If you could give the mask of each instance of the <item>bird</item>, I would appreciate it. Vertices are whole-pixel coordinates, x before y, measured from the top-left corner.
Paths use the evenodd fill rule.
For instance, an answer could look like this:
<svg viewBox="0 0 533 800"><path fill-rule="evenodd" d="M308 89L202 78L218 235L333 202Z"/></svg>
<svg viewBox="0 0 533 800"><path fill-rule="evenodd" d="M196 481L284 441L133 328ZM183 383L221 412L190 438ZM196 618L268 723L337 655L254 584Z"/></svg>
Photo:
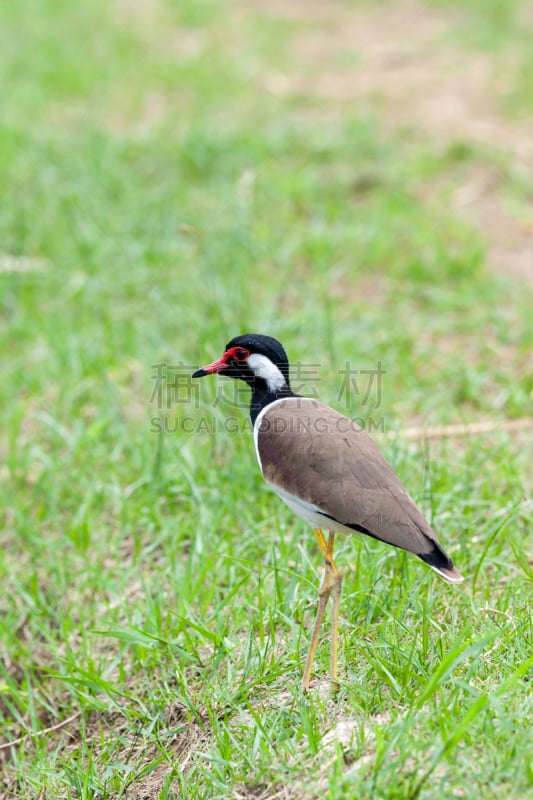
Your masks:
<svg viewBox="0 0 533 800"><path fill-rule="evenodd" d="M370 435L352 420L316 399L296 394L291 390L288 358L282 343L270 336L250 333L237 336L230 341L219 359L195 371L191 378L198 378L215 373L245 382L251 388L250 411L256 456L264 478L290 509L311 525L324 561L324 576L318 592L318 606L302 681L302 688L306 693L310 687L313 663L325 610L331 596L332 600L330 680L337 687L339 611L343 573L332 559L336 534L363 534L416 555L450 584L462 583L463 578L437 540L437 536Z"/></svg>

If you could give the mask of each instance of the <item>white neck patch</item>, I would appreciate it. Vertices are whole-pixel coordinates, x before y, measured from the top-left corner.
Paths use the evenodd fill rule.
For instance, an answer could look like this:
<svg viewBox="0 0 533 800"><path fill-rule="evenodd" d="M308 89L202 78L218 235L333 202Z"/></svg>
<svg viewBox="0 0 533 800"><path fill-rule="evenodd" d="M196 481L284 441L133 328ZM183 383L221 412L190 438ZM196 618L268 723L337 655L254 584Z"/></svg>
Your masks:
<svg viewBox="0 0 533 800"><path fill-rule="evenodd" d="M248 365L253 371L257 377L263 379L267 384L269 391L274 392L280 390L286 385L286 381L280 370L270 359L263 355L259 354L251 354L247 360Z"/></svg>

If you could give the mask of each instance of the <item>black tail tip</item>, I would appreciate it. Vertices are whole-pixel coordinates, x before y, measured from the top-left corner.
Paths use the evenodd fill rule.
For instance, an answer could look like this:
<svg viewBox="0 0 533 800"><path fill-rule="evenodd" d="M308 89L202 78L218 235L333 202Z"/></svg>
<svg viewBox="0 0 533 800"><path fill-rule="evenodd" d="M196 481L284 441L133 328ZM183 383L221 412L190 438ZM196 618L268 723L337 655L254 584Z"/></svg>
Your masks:
<svg viewBox="0 0 533 800"><path fill-rule="evenodd" d="M445 580L450 583L454 584L462 582L464 578L454 566L452 561L437 544L430 553L419 554L419 557L433 569Z"/></svg>

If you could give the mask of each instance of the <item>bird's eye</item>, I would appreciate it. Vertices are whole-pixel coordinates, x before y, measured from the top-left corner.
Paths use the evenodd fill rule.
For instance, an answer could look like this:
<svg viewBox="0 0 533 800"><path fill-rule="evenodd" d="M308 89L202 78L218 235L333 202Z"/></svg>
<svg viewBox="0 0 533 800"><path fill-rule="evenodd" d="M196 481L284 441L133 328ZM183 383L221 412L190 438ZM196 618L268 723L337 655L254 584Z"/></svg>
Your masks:
<svg viewBox="0 0 533 800"><path fill-rule="evenodd" d="M241 348L237 348L235 351L235 358L239 361L243 361L249 356L249 352L246 350Z"/></svg>

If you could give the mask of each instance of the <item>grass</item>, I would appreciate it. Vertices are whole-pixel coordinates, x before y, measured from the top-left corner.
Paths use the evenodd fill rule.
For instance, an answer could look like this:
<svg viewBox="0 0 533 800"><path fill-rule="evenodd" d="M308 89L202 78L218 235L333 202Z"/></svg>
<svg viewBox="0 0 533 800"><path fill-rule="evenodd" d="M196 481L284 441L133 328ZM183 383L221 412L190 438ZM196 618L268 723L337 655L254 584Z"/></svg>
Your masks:
<svg viewBox="0 0 533 800"><path fill-rule="evenodd" d="M368 5L333 3L327 20L229 3L66 3L25 1L0 7L5 42L0 67L6 91L0 123L2 360L3 456L2 476L0 725L3 747L2 797L33 798L392 798L525 798L531 790L531 459L526 434L498 431L497 422L531 414L532 285L493 258L491 226L477 225L453 203L454 192L479 173L495 176L497 196L526 248L532 187L526 160L511 147L382 123L381 111L313 91L312 82L277 91L294 69L317 69L299 34L334 31L354 14L373 13ZM305 390L372 425L387 455L438 530L466 581L460 588L447 587L413 558L361 537L339 542L337 562L347 569L341 609L341 689L335 698L327 690L328 646L321 643L314 668L321 679L307 697L299 689L320 579L314 537L268 490L256 470L244 396L213 380L201 382L195 395L182 376L218 355L231 336L249 330L271 333L284 341ZM462 48L466 66L481 50L500 72L499 114L527 120L532 99L524 4L515 1L460 9L459 3L425 3L421 8L448 21L437 46ZM495 431L482 437L446 438L426 446L380 435L417 424L436 424L494 420ZM385 369L380 392L359 372L349 398L342 391L342 369ZM154 398L156 364L176 366L171 403ZM340 53L334 69L354 69L353 60Z"/></svg>

